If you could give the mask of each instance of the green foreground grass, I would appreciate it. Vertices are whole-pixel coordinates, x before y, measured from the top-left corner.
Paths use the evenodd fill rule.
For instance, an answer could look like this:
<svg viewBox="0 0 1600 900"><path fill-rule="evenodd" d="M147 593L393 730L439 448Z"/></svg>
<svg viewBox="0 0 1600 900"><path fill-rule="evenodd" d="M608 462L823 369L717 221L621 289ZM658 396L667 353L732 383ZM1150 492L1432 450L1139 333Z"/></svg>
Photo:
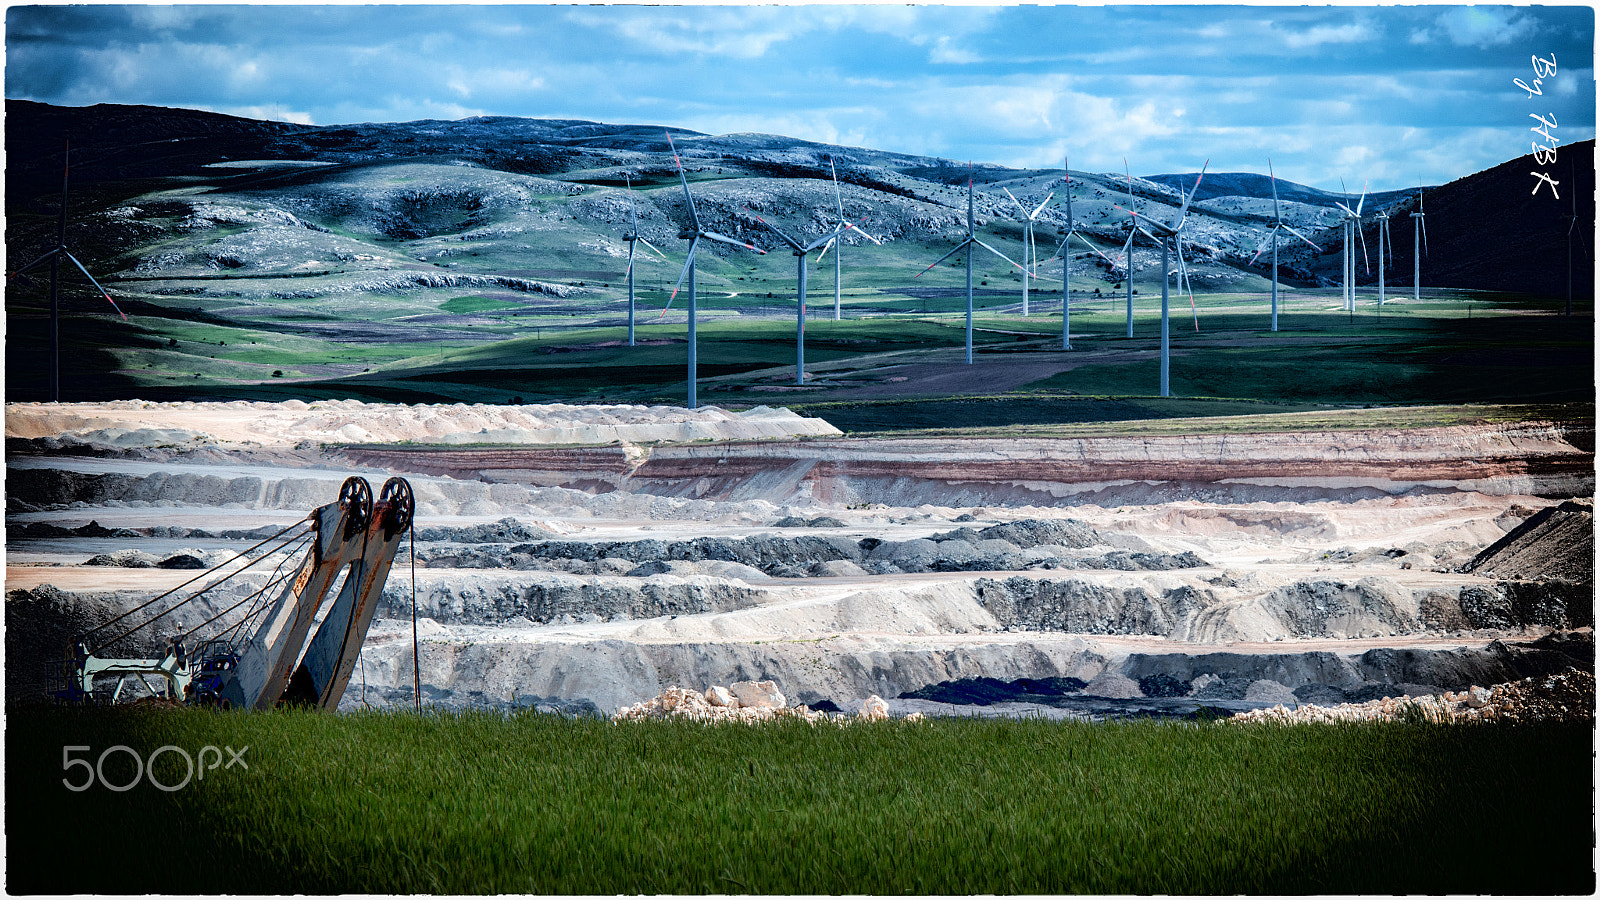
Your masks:
<svg viewBox="0 0 1600 900"><path fill-rule="evenodd" d="M754 727L482 713L226 714L186 710L32 710L12 711L7 730L8 890L14 893L413 893L1588 893L1593 891L1590 729L1579 727L1304 726L960 720L819 727L787 721ZM141 782L123 793L96 786L75 794L62 781L82 782L82 768L63 772L63 746L92 761L114 744L148 757L159 746L244 748L249 768L220 769L169 794ZM122 785L134 774L129 756L119 750L104 761L105 780ZM164 783L182 782L183 759L169 750L155 765Z"/></svg>

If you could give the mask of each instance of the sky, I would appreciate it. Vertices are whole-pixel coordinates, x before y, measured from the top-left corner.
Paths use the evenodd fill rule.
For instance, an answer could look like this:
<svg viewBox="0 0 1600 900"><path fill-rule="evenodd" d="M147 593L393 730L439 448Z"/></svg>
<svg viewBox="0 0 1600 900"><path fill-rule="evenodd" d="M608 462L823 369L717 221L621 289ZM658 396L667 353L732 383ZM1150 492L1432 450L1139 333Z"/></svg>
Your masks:
<svg viewBox="0 0 1600 900"><path fill-rule="evenodd" d="M5 97L65 105L150 104L317 125L501 115L674 126L707 133L764 132L821 142L1019 167L1121 172L1125 159L1136 175L1208 170L1266 172L1269 156L1278 177L1329 190L1387 190L1449 181L1532 152L1534 142L1560 148L1595 136L1595 12L1590 6L1278 6L604 5L208 5L10 5L6 12Z"/></svg>

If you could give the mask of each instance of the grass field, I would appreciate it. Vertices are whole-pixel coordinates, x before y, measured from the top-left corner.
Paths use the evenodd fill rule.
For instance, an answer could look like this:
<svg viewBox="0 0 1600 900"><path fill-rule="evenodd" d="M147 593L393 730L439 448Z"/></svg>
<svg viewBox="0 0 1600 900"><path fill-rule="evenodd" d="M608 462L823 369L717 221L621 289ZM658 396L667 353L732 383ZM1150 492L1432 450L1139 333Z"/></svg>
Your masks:
<svg viewBox="0 0 1600 900"><path fill-rule="evenodd" d="M792 721L751 727L493 714L221 714L192 710L22 710L10 713L7 740L8 890L14 893L1068 893L1589 893L1594 889L1589 728L1381 725L1267 727L1195 723L1070 724L1031 720L947 720L818 728ZM248 768L219 769L168 794L143 781L120 793L96 783L76 794L86 769L63 765L66 758L94 760L115 744L148 758L157 748L245 747ZM101 778L118 787L135 778L129 753L106 756ZM163 784L181 784L186 769L179 754L167 750L154 765Z"/></svg>

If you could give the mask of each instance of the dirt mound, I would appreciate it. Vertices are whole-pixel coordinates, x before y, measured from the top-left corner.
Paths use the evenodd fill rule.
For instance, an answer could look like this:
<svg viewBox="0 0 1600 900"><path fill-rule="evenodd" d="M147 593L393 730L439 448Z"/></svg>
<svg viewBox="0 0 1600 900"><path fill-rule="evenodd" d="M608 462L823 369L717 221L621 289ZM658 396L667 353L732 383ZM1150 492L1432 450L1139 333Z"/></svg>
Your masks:
<svg viewBox="0 0 1600 900"><path fill-rule="evenodd" d="M1479 554L1462 569L1466 572L1515 580L1551 580L1592 586L1594 579L1593 557L1595 550L1593 504L1591 500L1569 500L1536 513Z"/></svg>
<svg viewBox="0 0 1600 900"><path fill-rule="evenodd" d="M646 619L743 609L756 605L761 593L726 580L703 577L684 578L671 575L628 583L615 578L585 578L554 574L533 581L511 580L482 577L463 582L444 581L419 584L418 612L445 624L495 624L525 620L532 623L575 623ZM411 585L392 578L384 590L377 614L401 619L410 615L412 599Z"/></svg>
<svg viewBox="0 0 1600 900"><path fill-rule="evenodd" d="M584 574L652 575L671 570L694 571L694 563L728 562L773 577L791 578L884 575L902 573L1016 571L1040 569L1102 569L1126 571L1165 571L1206 566L1206 562L1190 551L1174 554L1121 550L1076 550L1043 540L1069 540L1076 545L1099 541L1097 533L1078 522L1051 523L1027 520L977 532L968 529L904 541L817 535L759 535L743 538L700 537L687 540L586 541L548 540L506 545L523 527L508 519L496 524L462 529L427 529L418 533L421 540L448 545L418 547L417 564L430 568L534 569ZM1010 533L1026 543L1025 547L1004 539L980 537L986 533Z"/></svg>
<svg viewBox="0 0 1600 900"><path fill-rule="evenodd" d="M781 693L776 693L771 681L737 683L726 688L714 685L703 692L674 687L647 701L621 709L611 717L615 721L672 718L685 718L698 721L751 723L781 719L797 719L812 723L847 723L857 721L875 721L889 718L887 704L875 695L868 697L854 717L810 709L804 705L786 707ZM760 693L763 685L777 702L748 702L747 695ZM924 718L920 713L910 713L903 720L914 721Z"/></svg>
<svg viewBox="0 0 1600 900"><path fill-rule="evenodd" d="M462 527L440 527L420 528L416 530L416 540L424 542L444 542L470 544L509 543L522 543L553 539L555 535L541 528L524 525L513 518L507 517L496 522Z"/></svg>
<svg viewBox="0 0 1600 900"><path fill-rule="evenodd" d="M1436 695L1388 697L1367 702L1326 707L1310 706L1288 709L1280 705L1270 709L1247 711L1229 719L1236 723L1267 722L1283 724L1326 723L1358 721L1392 721L1443 724L1465 722L1498 722L1512 724L1539 722L1593 723L1595 716L1595 679L1593 673L1569 667L1565 672L1501 684L1487 690L1473 686L1467 690Z"/></svg>
<svg viewBox="0 0 1600 900"><path fill-rule="evenodd" d="M6 438L58 438L110 449L137 446L165 446L197 442L226 446L285 447L305 442L339 444L416 442L438 444L592 444L730 440L840 434L836 428L819 419L803 418L783 408L757 407L736 413L711 406L693 409L623 405L589 406L558 404L510 406L368 404L355 400L260 402L147 402L134 400L99 403L17 403L5 405Z"/></svg>

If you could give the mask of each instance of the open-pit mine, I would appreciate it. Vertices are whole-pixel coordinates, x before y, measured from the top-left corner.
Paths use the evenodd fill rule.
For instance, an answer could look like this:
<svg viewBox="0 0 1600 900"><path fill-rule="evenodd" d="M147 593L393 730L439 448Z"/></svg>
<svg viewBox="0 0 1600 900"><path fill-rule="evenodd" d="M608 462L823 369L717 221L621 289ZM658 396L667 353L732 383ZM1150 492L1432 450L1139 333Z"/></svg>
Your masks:
<svg viewBox="0 0 1600 900"><path fill-rule="evenodd" d="M67 657L73 636L176 587L334 499L347 476L408 478L416 497L415 542L400 549L341 709L412 703L414 657L424 703L613 712L679 688L771 681L790 703L851 712L876 695L895 713L1030 713L1074 717L1211 714L1453 692L1593 666L1593 426L1536 420L1430 427L1211 429L1042 436L848 438L823 421L773 409L521 406L394 406L353 402L120 403L7 405L7 696L13 700L48 697L52 661ZM270 559L185 610L189 627L236 604L264 582ZM163 619L127 649L151 653L184 625Z"/></svg>

